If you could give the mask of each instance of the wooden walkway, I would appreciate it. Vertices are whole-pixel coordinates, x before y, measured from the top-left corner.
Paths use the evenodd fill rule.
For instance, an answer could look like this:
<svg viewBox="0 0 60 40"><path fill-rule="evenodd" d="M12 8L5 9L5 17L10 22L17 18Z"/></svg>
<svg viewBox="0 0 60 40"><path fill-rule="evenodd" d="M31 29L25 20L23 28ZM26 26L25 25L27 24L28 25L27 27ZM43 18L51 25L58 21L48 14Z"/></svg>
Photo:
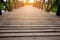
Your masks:
<svg viewBox="0 0 60 40"><path fill-rule="evenodd" d="M4 15L0 16L0 25L60 25L60 17L56 16L55 13L53 13L49 12L51 13L43 11L39 9L29 6L27 6L13 11L11 12L7 12L2 14Z"/></svg>
<svg viewBox="0 0 60 40"><path fill-rule="evenodd" d="M48 13L50 12L46 12L37 8L32 7L30 6L25 6L27 7L23 7L16 10L14 10L11 12L6 12L2 14L4 15L0 16L0 40L60 40L60 17L56 16L55 13L50 13L52 12Z"/></svg>

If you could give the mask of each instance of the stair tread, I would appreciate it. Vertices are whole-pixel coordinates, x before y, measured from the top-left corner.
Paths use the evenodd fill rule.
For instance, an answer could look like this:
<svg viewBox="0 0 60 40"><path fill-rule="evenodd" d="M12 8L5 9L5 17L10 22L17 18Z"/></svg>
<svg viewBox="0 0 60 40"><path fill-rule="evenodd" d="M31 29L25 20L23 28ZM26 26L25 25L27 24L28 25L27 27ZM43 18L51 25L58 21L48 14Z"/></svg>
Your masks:
<svg viewBox="0 0 60 40"><path fill-rule="evenodd" d="M18 30L22 29L25 30L23 29L30 30L35 30L33 29L38 30L45 29L43 30L48 29L60 29L60 25L0 25L0 30L3 29L12 29L10 30L15 29L20 29Z"/></svg>
<svg viewBox="0 0 60 40"><path fill-rule="evenodd" d="M0 37L6 37L10 36L8 37L12 36L10 37L15 36L57 36L55 35L60 36L60 25L0 25Z"/></svg>
<svg viewBox="0 0 60 40"><path fill-rule="evenodd" d="M55 32L53 31L57 32L60 32L60 30L48 29L50 30L0 30L0 34L2 32Z"/></svg>
<svg viewBox="0 0 60 40"><path fill-rule="evenodd" d="M60 25L0 25L0 27L3 26L7 27L8 26L12 27L17 26L25 26L23 27L27 26L30 27L34 26L34 27L38 26L43 27L60 27Z"/></svg>
<svg viewBox="0 0 60 40"><path fill-rule="evenodd" d="M0 33L0 37L7 36L56 36L56 35L60 36L60 33L2 33L1 35Z"/></svg>

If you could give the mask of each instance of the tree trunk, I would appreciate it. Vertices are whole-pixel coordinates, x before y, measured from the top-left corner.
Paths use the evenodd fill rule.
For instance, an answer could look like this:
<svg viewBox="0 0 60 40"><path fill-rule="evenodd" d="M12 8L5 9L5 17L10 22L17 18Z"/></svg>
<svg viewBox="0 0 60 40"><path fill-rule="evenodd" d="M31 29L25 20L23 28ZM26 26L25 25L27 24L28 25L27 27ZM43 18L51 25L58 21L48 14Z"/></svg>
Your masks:
<svg viewBox="0 0 60 40"><path fill-rule="evenodd" d="M18 6L17 1L17 0L14 0L14 8L17 9L17 4Z"/></svg>
<svg viewBox="0 0 60 40"><path fill-rule="evenodd" d="M48 11L50 6L50 0L48 0L47 8L46 11Z"/></svg>
<svg viewBox="0 0 60 40"><path fill-rule="evenodd" d="M8 3L8 10L9 12L13 10L12 9L11 2L10 1L12 0L9 0Z"/></svg>
<svg viewBox="0 0 60 40"><path fill-rule="evenodd" d="M43 0L43 7L45 11L46 9L46 5L45 0Z"/></svg>

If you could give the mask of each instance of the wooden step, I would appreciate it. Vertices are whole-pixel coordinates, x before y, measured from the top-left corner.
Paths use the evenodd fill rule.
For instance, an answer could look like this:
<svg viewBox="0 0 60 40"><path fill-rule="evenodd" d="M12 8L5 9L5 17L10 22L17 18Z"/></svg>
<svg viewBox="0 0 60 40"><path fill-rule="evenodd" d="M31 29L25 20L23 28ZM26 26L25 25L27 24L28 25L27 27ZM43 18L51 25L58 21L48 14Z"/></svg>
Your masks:
<svg viewBox="0 0 60 40"><path fill-rule="evenodd" d="M57 29L55 30L60 29L60 25L0 25L0 31L1 29L4 30L4 29L9 30L9 29L12 30L39 30L52 29Z"/></svg>
<svg viewBox="0 0 60 40"><path fill-rule="evenodd" d="M60 25L0 25L0 37L32 37L37 36L35 37L40 36L60 36Z"/></svg>
<svg viewBox="0 0 60 40"><path fill-rule="evenodd" d="M47 30L0 30L0 33L50 33L53 32L51 33L55 32L59 32L60 34L60 30L48 29L49 30L45 29Z"/></svg>
<svg viewBox="0 0 60 40"><path fill-rule="evenodd" d="M2 33L1 32L0 37L43 37L48 36L46 37L52 36L50 37L55 36L60 36L60 33Z"/></svg>

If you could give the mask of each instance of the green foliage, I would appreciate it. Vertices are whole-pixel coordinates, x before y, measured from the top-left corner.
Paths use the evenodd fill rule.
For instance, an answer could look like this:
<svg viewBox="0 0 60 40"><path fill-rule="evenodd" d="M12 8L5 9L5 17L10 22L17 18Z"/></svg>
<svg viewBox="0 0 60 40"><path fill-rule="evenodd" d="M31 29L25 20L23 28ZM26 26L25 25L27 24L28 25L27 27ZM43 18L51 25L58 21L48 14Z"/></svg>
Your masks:
<svg viewBox="0 0 60 40"><path fill-rule="evenodd" d="M57 3L51 10L52 12L56 12L58 7L57 8ZM51 0L53 4L56 0Z"/></svg>
<svg viewBox="0 0 60 40"><path fill-rule="evenodd" d="M3 9L4 8L2 3L0 1L0 9Z"/></svg>
<svg viewBox="0 0 60 40"><path fill-rule="evenodd" d="M52 12L56 12L58 7L57 6L56 4L53 9L52 7Z"/></svg>

